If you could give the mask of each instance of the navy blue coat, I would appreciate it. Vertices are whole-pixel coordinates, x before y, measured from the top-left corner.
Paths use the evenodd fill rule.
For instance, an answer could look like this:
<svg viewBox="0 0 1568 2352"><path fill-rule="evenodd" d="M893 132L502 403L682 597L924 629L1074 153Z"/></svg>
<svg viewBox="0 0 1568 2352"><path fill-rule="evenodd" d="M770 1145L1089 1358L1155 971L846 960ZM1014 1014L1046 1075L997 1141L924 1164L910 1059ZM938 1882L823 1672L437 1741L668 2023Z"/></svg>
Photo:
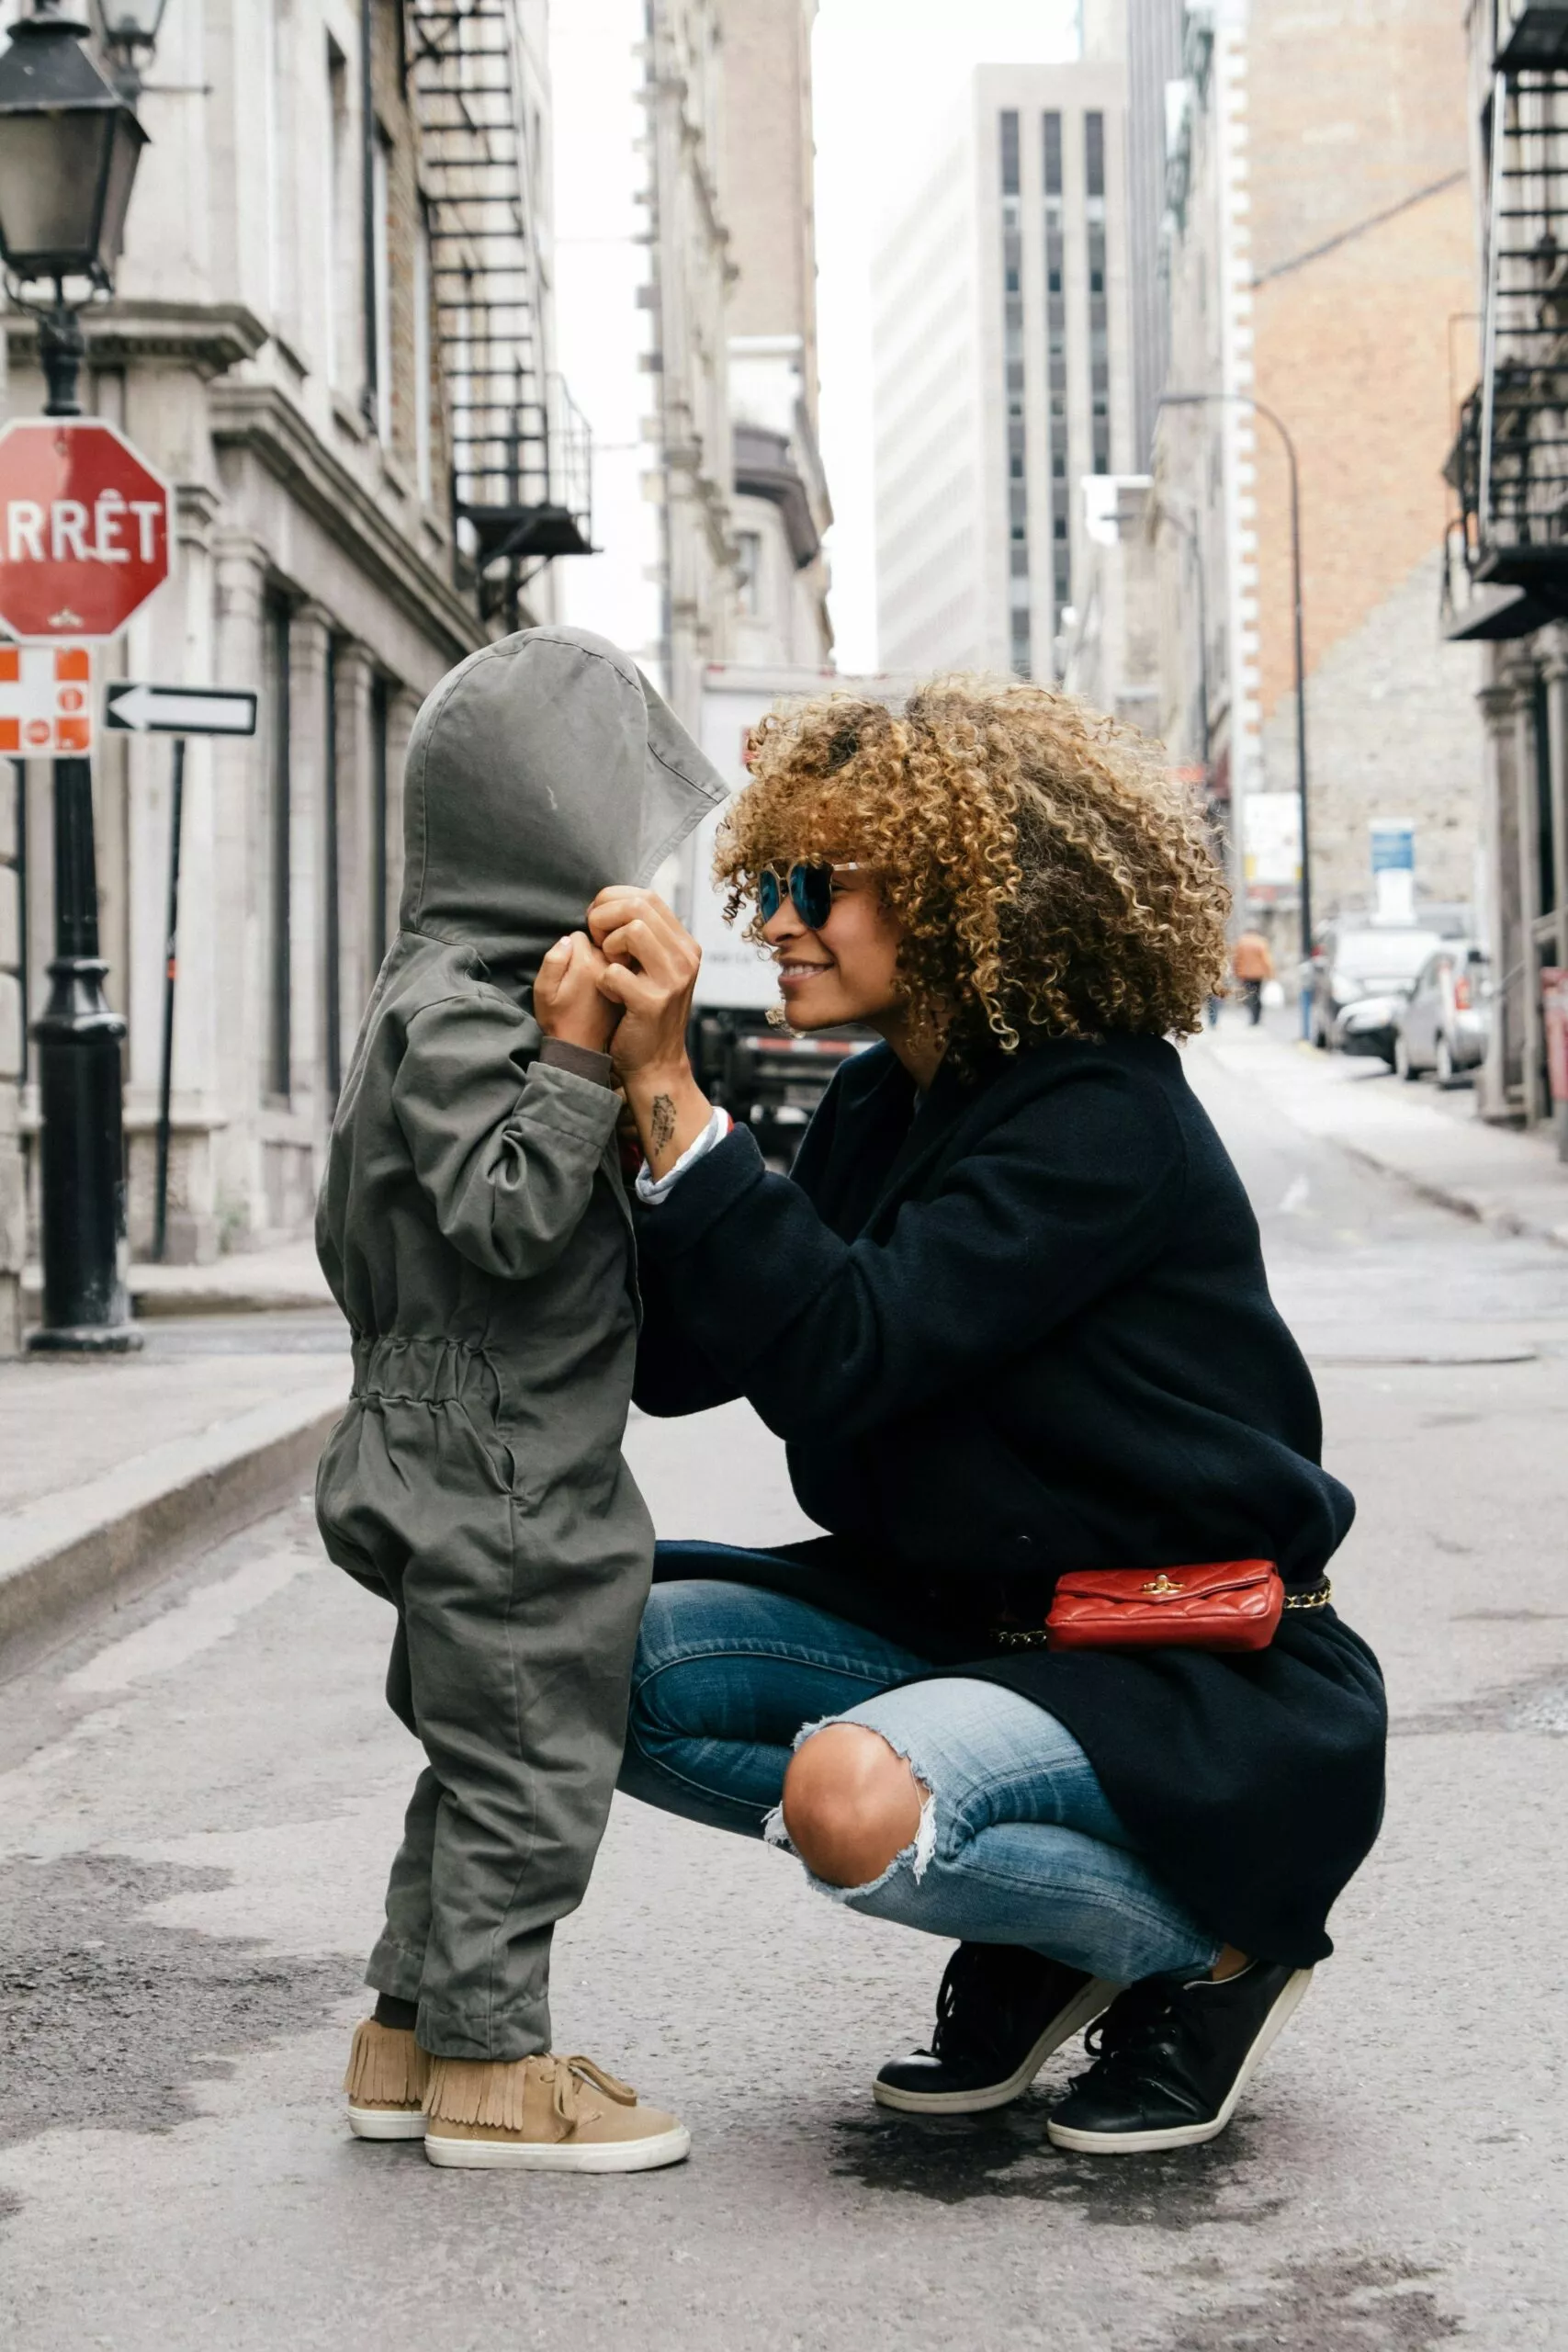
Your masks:
<svg viewBox="0 0 1568 2352"><path fill-rule="evenodd" d="M790 1180L768 1173L750 1136L736 1133L637 1222L646 1310L636 1396L649 1413L683 1413L743 1394L786 1442L794 1490L828 1538L756 1559L755 1577L900 1637L934 1664L1012 1686L1060 1718L1087 1749L1111 1801L1152 1862L1220 1938L1298 1965L1325 1954L1327 1908L1371 1844L1381 1815L1385 1716L1376 1660L1332 1610L1289 1614L1269 1651L1242 1658L1169 1649L1130 1655L997 1650L998 1623L1040 1624L1057 1575L1072 1567L1160 1567L1243 1555L1275 1558L1290 1586L1314 1583L1351 1523L1352 1498L1321 1465L1320 1414L1309 1370L1269 1295L1255 1217L1227 1154L1162 1040L1045 1041L965 1080L944 1069L923 1100L886 1047L847 1064L811 1125Z"/></svg>

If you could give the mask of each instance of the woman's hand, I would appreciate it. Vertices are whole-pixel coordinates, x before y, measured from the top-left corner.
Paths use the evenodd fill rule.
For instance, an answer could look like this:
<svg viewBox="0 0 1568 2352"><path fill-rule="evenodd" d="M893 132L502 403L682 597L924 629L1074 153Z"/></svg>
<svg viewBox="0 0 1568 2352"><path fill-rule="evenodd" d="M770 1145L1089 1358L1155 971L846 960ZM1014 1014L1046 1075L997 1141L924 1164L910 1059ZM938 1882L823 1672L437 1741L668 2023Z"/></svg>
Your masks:
<svg viewBox="0 0 1568 2352"><path fill-rule="evenodd" d="M560 939L543 957L533 992L533 1012L544 1035L598 1052L608 1052L617 1018L615 1004L600 989L600 978L607 968L605 958L585 933L578 932Z"/></svg>
<svg viewBox="0 0 1568 2352"><path fill-rule="evenodd" d="M606 963L596 980L601 995L621 1012L612 1048L616 1074L624 1086L647 1159L656 1177L664 1173L706 1126L712 1108L695 1083L686 1051L686 1034L702 952L695 942L657 894L630 886L612 886L600 893L588 911L589 929Z"/></svg>

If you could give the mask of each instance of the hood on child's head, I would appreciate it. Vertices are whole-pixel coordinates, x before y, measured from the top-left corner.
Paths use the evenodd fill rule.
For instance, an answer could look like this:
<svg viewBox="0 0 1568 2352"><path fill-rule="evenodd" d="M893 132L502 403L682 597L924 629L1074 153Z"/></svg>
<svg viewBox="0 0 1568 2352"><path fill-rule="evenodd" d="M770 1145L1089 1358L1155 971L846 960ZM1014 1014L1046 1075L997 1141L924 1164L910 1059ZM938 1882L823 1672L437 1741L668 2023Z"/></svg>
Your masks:
<svg viewBox="0 0 1568 2352"><path fill-rule="evenodd" d="M664 860L727 793L723 781L632 661L611 642L586 630L547 625L509 637L475 652L448 674L423 703L411 735L405 772L403 930L475 946L492 968L531 978L548 945L581 922L589 901L611 882L648 883Z"/></svg>

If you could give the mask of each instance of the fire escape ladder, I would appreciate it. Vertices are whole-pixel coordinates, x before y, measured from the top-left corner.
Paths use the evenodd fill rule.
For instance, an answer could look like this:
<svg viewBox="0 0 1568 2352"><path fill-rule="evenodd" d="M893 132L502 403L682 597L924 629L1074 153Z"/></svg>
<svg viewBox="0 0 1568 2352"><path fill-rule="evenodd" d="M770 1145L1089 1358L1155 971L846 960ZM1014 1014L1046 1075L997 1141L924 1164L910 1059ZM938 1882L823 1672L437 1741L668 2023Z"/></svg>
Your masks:
<svg viewBox="0 0 1568 2352"><path fill-rule="evenodd" d="M1448 632L1459 638L1513 638L1568 615L1568 0L1502 0L1489 115L1485 264L1480 381L1463 406L1446 474L1458 496L1460 517L1450 531L1445 593Z"/></svg>
<svg viewBox="0 0 1568 2352"><path fill-rule="evenodd" d="M591 551L591 448L587 427L558 378L547 373L526 128L513 32L514 0L405 0L406 52L420 144L435 337L446 395L453 510L459 545L479 573L487 614L516 595L520 566Z"/></svg>

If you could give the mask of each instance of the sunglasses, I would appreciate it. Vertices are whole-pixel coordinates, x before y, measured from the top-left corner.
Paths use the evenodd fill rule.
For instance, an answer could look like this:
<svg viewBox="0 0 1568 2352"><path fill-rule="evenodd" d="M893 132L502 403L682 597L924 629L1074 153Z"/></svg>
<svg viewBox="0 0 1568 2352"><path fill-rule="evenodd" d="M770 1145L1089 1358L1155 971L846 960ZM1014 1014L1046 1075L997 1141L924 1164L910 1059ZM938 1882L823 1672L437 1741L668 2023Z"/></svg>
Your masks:
<svg viewBox="0 0 1568 2352"><path fill-rule="evenodd" d="M834 875L861 871L859 865L852 861L833 863L799 861L793 865L784 877L772 864L761 868L758 879L758 901L761 919L765 927L778 914L787 896L807 929L819 930L831 912Z"/></svg>

